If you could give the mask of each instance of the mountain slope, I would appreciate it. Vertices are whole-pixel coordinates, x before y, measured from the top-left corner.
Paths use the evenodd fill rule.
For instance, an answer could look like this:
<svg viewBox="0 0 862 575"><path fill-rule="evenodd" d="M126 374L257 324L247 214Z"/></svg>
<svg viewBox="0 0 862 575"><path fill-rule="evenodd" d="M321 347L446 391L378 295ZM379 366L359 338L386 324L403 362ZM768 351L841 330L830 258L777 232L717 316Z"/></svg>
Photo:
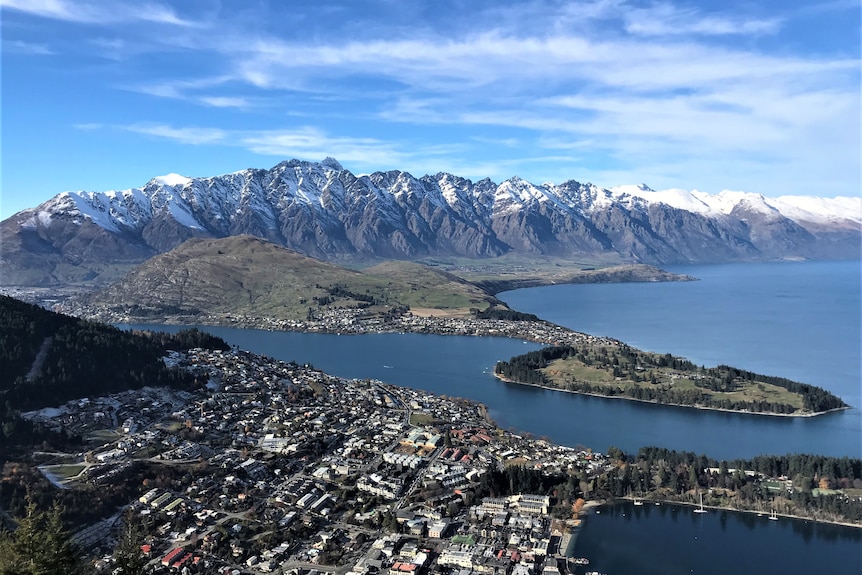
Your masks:
<svg viewBox="0 0 862 575"><path fill-rule="evenodd" d="M221 349L229 347L224 341L196 330L188 330L172 335L162 333L145 335L124 331L111 326L87 321L54 312L4 296L0 296L0 363L3 367L3 376L0 380L0 406L0 412L5 413L10 409L31 409L60 404L71 399L105 394L149 385L192 386L195 376L168 368L161 358L170 349L185 349L202 346Z"/></svg>
<svg viewBox="0 0 862 575"><path fill-rule="evenodd" d="M486 179L475 182L444 173L416 178L401 170L355 176L331 158L319 163L289 160L266 170L254 169L208 178L187 178L174 174L152 179L143 188L108 192L64 192L35 208L24 210L0 223L2 282L6 285L48 285L75 282L108 283L135 264L193 238L218 238L244 234L257 236L315 258L337 261L411 260L439 256L486 258L515 253L571 258L591 255L612 262L673 263L766 260L781 258L858 258L862 220L862 198L769 197L741 192L723 192L715 195L679 190L654 191L642 185L606 189L572 180L559 184L536 185L516 177L497 184Z"/></svg>
<svg viewBox="0 0 862 575"><path fill-rule="evenodd" d="M310 258L256 237L245 235L214 239L193 239L166 253L154 257L134 269L122 280L69 304L69 312L110 321L131 320L159 321L181 317L188 323L211 323L215 317L220 324L230 317L267 318L273 320L300 320L340 310L363 310L368 314L385 313L395 307L432 308L466 314L470 308L484 309L498 302L475 285L427 267L407 262L392 262L362 272L351 270Z"/></svg>

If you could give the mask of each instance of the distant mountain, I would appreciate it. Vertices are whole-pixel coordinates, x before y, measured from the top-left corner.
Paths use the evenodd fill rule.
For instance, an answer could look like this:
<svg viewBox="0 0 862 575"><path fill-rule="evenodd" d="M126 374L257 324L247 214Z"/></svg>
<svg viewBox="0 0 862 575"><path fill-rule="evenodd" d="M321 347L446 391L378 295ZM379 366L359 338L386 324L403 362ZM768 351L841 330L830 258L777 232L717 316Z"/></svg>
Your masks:
<svg viewBox="0 0 862 575"><path fill-rule="evenodd" d="M658 264L769 260L787 258L859 258L862 223L862 198L766 197L756 194L726 191L716 195L678 190L654 191L643 185L606 189L572 180L559 184L536 185L516 177L497 184L487 179L476 182L445 173L417 178L400 170L356 176L331 158L320 163L287 160L268 170L253 169L209 178L187 178L173 174L152 179L143 188L104 192L64 192L37 207L20 212L0 223L2 284L9 285L48 285L75 282L108 283L144 259L167 251L192 238L219 238L244 234L260 237L310 256L331 261L396 259L405 260L442 256L486 258L512 253L570 258L596 256L608 261Z"/></svg>
<svg viewBox="0 0 862 575"><path fill-rule="evenodd" d="M161 321L182 318L185 323L227 323L231 317L266 318L270 320L302 320L343 309L359 310L368 314L384 314L398 307L409 307L419 313L424 308L467 314L471 308L484 309L494 305L506 309L501 302L478 287L453 275L410 262L392 261L359 272L310 258L256 237L245 235L213 239L190 239L169 252L155 256L132 270L125 278L103 289L66 303L67 310L75 315L107 321Z"/></svg>

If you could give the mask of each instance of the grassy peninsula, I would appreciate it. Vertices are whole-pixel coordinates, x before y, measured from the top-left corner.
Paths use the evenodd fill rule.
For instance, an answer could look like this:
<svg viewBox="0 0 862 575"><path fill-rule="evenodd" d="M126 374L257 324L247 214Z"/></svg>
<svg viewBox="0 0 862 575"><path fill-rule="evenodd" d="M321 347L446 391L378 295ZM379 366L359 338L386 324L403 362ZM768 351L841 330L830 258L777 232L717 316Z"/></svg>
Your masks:
<svg viewBox="0 0 862 575"><path fill-rule="evenodd" d="M845 402L825 389L779 377L758 374L724 365L707 368L678 357L641 351L620 342L601 342L586 340L575 345L553 346L498 362L494 374L501 379L566 391L673 405L774 415L814 415L848 407Z"/></svg>

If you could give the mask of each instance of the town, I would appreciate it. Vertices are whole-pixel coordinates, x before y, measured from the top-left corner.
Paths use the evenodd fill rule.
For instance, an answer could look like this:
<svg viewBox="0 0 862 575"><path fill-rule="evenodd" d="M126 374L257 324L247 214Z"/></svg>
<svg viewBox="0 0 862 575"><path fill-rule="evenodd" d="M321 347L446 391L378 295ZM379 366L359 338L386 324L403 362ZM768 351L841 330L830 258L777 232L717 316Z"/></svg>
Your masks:
<svg viewBox="0 0 862 575"><path fill-rule="evenodd" d="M148 388L101 398L86 399L28 414L29 419L72 432L111 440L59 463L46 463L39 468L52 483L66 490L85 483L99 485L114 482L138 460L165 467L172 480L140 486L138 497L128 502L126 510L73 534L75 542L90 553L99 572L111 572L110 542L122 521L133 520L142 531L142 548L154 573L293 573L304 572L406 575L424 573L559 573L566 570L565 552L580 522L577 485L555 498L542 494L516 491L502 495L488 491L489 475L505 469L529 469L537 476L560 477L602 473L610 464L602 454L558 445L498 429L489 421L483 405L372 381L337 378L311 368L238 351L195 351L173 354L165 360L193 371L206 385L196 393Z"/></svg>

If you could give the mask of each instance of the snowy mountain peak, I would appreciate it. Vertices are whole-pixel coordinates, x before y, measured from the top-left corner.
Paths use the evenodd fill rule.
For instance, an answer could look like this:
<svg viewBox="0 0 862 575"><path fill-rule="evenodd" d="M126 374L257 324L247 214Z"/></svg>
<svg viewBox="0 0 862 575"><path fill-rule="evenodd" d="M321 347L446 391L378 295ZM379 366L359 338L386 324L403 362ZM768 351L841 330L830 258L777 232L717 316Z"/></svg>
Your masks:
<svg viewBox="0 0 862 575"><path fill-rule="evenodd" d="M319 163L289 159L269 169L252 169L206 178L188 178L174 173L154 178L141 188L104 192L64 192L37 207L21 212L1 223L4 243L19 236L20 256L15 269L28 270L36 259L52 259L43 281L54 281L51 266L77 266L89 260L96 274L108 261L132 262L172 249L189 238L252 234L317 258L341 260L356 258L414 259L428 256L495 257L508 253L541 254L567 258L598 255L603 258L664 264L673 263L763 260L782 258L859 258L862 223L862 198L766 197L760 194L726 190L716 194L674 188L656 191L643 184L606 188L574 180L536 185L516 176L497 184L486 177L475 182L443 172L418 178L398 170L355 176L330 157ZM11 273L8 259L0 259L0 275Z"/></svg>
<svg viewBox="0 0 862 575"><path fill-rule="evenodd" d="M343 171L344 169L342 165L334 158L330 157L326 157L323 161L320 162L320 165L326 168L336 171Z"/></svg>
<svg viewBox="0 0 862 575"><path fill-rule="evenodd" d="M153 178L151 181L161 185L175 187L181 187L186 185L192 181L192 179L175 173L171 173L166 175Z"/></svg>

